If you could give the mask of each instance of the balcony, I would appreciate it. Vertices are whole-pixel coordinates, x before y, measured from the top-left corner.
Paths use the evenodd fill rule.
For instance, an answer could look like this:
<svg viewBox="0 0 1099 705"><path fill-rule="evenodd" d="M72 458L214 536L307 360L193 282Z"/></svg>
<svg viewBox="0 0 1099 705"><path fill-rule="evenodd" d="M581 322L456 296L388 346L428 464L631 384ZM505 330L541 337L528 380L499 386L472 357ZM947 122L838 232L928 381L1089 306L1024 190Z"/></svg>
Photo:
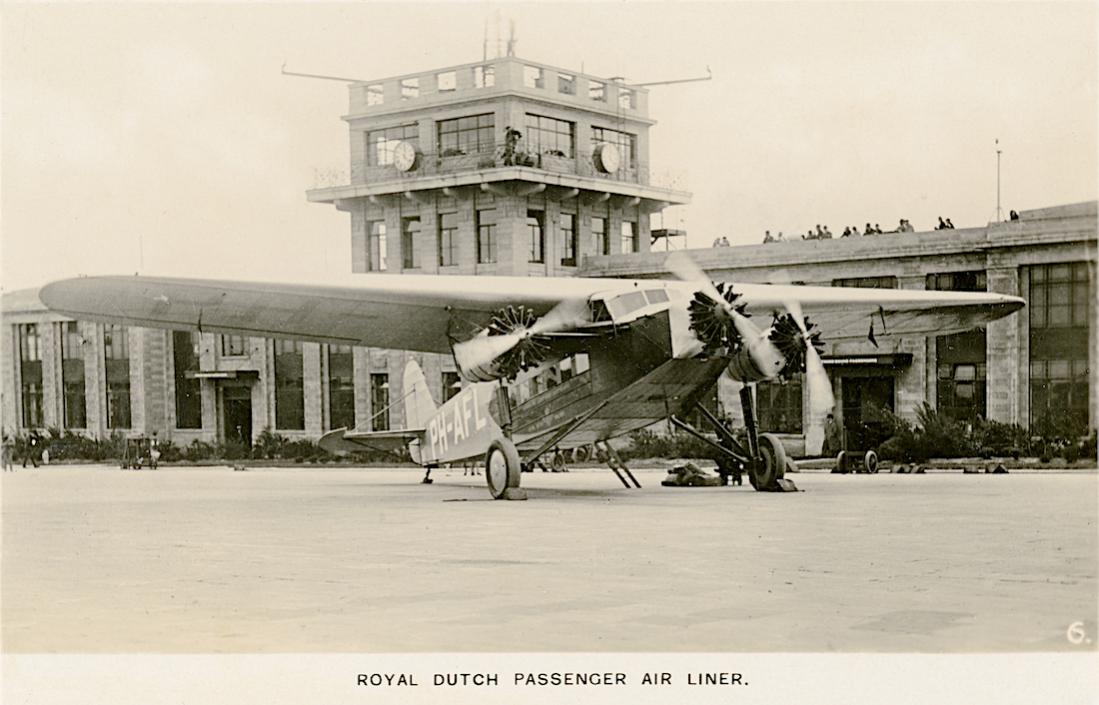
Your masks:
<svg viewBox="0 0 1099 705"><path fill-rule="evenodd" d="M362 165L352 170L351 181L354 185L399 181L411 181L432 176L478 172L498 168L521 167L554 173L587 177L609 181L648 185L649 181L648 165L644 163L623 164L616 172L606 173L597 168L591 151L577 151L575 158L558 151L535 152L521 144L511 151L500 145L489 150L467 154L461 150L450 149L439 152L418 153L417 160L411 169L403 172L391 163L377 166Z"/></svg>

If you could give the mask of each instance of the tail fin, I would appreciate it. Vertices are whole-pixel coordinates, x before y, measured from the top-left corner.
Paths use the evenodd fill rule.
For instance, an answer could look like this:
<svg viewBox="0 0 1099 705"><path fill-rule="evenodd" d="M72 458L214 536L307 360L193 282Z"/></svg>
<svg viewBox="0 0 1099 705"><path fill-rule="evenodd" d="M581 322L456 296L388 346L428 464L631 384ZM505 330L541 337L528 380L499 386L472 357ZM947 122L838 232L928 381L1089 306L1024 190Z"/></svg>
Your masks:
<svg viewBox="0 0 1099 705"><path fill-rule="evenodd" d="M415 360L409 360L406 365L403 377L403 395L405 410L406 428L413 429L425 428L429 418L435 413L437 407L431 395L421 368Z"/></svg>

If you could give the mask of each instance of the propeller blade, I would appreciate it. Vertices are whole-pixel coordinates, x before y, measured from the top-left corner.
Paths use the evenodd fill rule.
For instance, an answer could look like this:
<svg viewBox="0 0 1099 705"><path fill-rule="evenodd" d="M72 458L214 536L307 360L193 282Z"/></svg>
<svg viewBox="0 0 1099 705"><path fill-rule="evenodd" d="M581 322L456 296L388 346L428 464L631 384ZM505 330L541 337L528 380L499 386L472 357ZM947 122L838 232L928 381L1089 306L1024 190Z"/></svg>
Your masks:
<svg viewBox="0 0 1099 705"><path fill-rule="evenodd" d="M671 273L681 280L690 283L700 285L702 293L728 310L730 307L706 273L687 255L679 250L670 254L665 262L666 266Z"/></svg>
<svg viewBox="0 0 1099 705"><path fill-rule="evenodd" d="M590 321L587 299L573 299L560 302L552 309L533 323L528 330L531 335L541 335L564 331L576 328Z"/></svg>
<svg viewBox="0 0 1099 705"><path fill-rule="evenodd" d="M467 341L456 343L453 347L455 359L461 369L468 369L466 370L488 365L498 358L511 350L523 340L523 333L518 332L504 335L479 335Z"/></svg>
<svg viewBox="0 0 1099 705"><path fill-rule="evenodd" d="M808 387L810 414L810 419L822 419L833 410L835 401L830 382L821 359L815 348L810 344L806 345L806 379Z"/></svg>

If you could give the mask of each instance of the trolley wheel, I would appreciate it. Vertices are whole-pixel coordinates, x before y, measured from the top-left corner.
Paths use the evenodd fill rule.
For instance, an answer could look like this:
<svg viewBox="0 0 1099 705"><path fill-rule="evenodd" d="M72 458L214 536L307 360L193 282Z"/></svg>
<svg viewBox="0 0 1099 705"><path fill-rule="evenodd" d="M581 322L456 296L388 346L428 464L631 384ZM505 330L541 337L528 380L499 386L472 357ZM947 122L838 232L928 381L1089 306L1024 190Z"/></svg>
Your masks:
<svg viewBox="0 0 1099 705"><path fill-rule="evenodd" d="M507 439L494 440L486 453L485 466L486 481L491 494L494 499L502 499L509 488L518 488L520 483L521 462L517 451L513 443Z"/></svg>
<svg viewBox="0 0 1099 705"><path fill-rule="evenodd" d="M754 489L758 491L765 491L776 489L778 485L777 481L784 477L786 465L786 456L784 448L778 437L772 434L760 434L759 439L759 456L749 467L749 480Z"/></svg>
<svg viewBox="0 0 1099 705"><path fill-rule="evenodd" d="M878 473L879 467L878 457L875 451L869 450L865 452L864 461L864 466L867 472L873 474Z"/></svg>
<svg viewBox="0 0 1099 705"><path fill-rule="evenodd" d="M563 472L566 468L566 461L564 453L562 451L558 451L553 454L551 461L551 467L553 472Z"/></svg>
<svg viewBox="0 0 1099 705"><path fill-rule="evenodd" d="M578 464L587 462L589 458L589 450L588 446L581 445L572 450L572 458L573 462Z"/></svg>

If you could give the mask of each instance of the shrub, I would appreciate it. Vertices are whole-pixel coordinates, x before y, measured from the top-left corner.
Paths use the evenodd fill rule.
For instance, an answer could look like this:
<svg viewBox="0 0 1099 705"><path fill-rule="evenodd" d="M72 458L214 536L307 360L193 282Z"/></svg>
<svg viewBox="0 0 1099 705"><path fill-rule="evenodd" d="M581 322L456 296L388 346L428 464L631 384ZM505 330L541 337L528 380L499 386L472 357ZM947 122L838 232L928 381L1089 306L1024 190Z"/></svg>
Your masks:
<svg viewBox="0 0 1099 705"><path fill-rule="evenodd" d="M1029 434L1024 427L1014 424L1008 424L990 420L979 419L973 426L971 438L974 445L982 449L982 457L987 452L989 456L1003 456L1011 454L1027 446Z"/></svg>
<svg viewBox="0 0 1099 705"><path fill-rule="evenodd" d="M184 460L193 461L209 460L217 457L218 448L213 444L202 441L196 438L192 443L183 450L181 455Z"/></svg>

